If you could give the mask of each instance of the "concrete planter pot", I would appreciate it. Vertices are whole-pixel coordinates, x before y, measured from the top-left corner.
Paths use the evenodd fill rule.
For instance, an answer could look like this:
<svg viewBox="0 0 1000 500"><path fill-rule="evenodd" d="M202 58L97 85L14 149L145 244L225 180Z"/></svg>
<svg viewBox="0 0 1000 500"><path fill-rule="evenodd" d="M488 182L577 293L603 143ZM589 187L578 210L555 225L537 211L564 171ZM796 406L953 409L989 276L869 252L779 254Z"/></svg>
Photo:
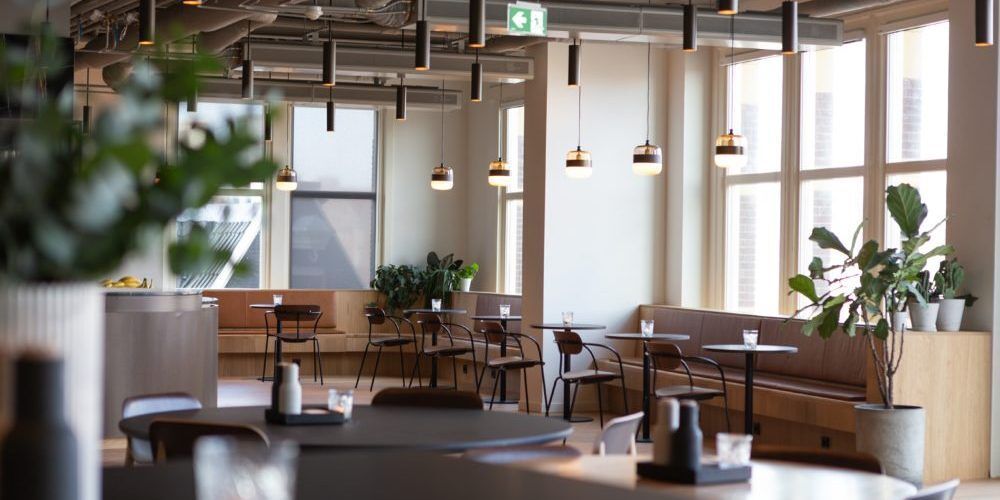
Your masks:
<svg viewBox="0 0 1000 500"><path fill-rule="evenodd" d="M856 446L858 451L871 454L879 460L886 474L910 482L919 488L922 484L924 461L925 427L925 411L922 407L896 405L893 409L887 409L881 404L863 404L855 406L856 424Z"/></svg>
<svg viewBox="0 0 1000 500"><path fill-rule="evenodd" d="M892 323L893 327L897 332L901 331L905 331L911 329L909 314L906 312L892 312Z"/></svg>
<svg viewBox="0 0 1000 500"><path fill-rule="evenodd" d="M458 290L464 292L469 292L471 288L471 285L473 278L460 278L458 281Z"/></svg>
<svg viewBox="0 0 1000 500"><path fill-rule="evenodd" d="M912 328L913 330L931 332L937 331L937 323L939 308L939 303L928 302L924 305L914 301L910 301L908 307Z"/></svg>
<svg viewBox="0 0 1000 500"><path fill-rule="evenodd" d="M940 299L938 303L940 307L937 322L937 328L942 331L951 332L960 331L966 303L965 299Z"/></svg>

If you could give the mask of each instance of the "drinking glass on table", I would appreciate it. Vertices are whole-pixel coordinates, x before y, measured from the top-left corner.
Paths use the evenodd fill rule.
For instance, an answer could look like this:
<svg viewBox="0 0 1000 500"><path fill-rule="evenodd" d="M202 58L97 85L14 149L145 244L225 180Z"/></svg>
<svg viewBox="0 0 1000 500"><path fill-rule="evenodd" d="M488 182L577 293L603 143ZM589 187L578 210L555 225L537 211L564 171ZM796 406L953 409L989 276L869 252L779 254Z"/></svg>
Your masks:
<svg viewBox="0 0 1000 500"><path fill-rule="evenodd" d="M349 421L351 419L354 397L354 392L352 388L342 392L335 389L330 389L328 395L328 410L343 414L345 421Z"/></svg>
<svg viewBox="0 0 1000 500"><path fill-rule="evenodd" d="M431 307L432 311L437 312L441 311L442 305L442 299L431 299Z"/></svg>
<svg viewBox="0 0 1000 500"><path fill-rule="evenodd" d="M754 330L743 330L742 334L744 346L748 349L756 349L758 342L759 334L758 330Z"/></svg>
<svg viewBox="0 0 1000 500"><path fill-rule="evenodd" d="M197 500L292 500L295 495L295 482L299 448L295 442L283 441L271 443L270 447L262 443L249 442L221 436L202 437L195 443L194 456L196 494Z"/></svg>
<svg viewBox="0 0 1000 500"><path fill-rule="evenodd" d="M640 320L640 332L643 337L652 337L654 330L654 320Z"/></svg>
<svg viewBox="0 0 1000 500"><path fill-rule="evenodd" d="M720 468L727 468L745 466L750 464L752 435L725 433L718 433L716 436L716 449Z"/></svg>
<svg viewBox="0 0 1000 500"><path fill-rule="evenodd" d="M502 304L500 305L499 306L499 315L502 319L506 319L510 316L510 312L511 306L508 304Z"/></svg>
<svg viewBox="0 0 1000 500"><path fill-rule="evenodd" d="M283 301L283 295L279 294L275 294L272 296L273 304L274 305L282 305Z"/></svg>
<svg viewBox="0 0 1000 500"><path fill-rule="evenodd" d="M573 322L574 315L572 311L568 311L566 312L562 312L562 322L564 326L570 326L574 323Z"/></svg>

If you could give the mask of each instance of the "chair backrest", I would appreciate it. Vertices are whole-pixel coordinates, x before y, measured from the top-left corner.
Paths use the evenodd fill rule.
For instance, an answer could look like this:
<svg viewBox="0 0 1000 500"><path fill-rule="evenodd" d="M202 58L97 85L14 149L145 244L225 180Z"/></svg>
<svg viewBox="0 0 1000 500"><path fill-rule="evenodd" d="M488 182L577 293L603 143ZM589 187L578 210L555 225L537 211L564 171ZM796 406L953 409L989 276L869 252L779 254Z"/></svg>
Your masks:
<svg viewBox="0 0 1000 500"><path fill-rule="evenodd" d="M315 321L322 315L319 305L277 305L274 309L274 316L277 321L285 322L286 321Z"/></svg>
<svg viewBox="0 0 1000 500"><path fill-rule="evenodd" d="M200 422L175 419L157 419L150 424L150 440L156 463L161 463L165 461L180 459L187 459L192 457L195 443L201 436L229 436L239 440L262 443L266 447L269 443L267 437L258 429L250 425Z"/></svg>
<svg viewBox="0 0 1000 500"><path fill-rule="evenodd" d="M385 311L381 308L377 307L367 307L364 309L364 313L370 325L380 325L386 323L386 315Z"/></svg>
<svg viewBox="0 0 1000 500"><path fill-rule="evenodd" d="M572 331L557 330L553 332L555 341L560 354L567 355L573 355L581 353L583 349L583 343L579 334Z"/></svg>
<svg viewBox="0 0 1000 500"><path fill-rule="evenodd" d="M667 342L655 342L647 342L647 349L656 366L656 369L669 371L674 370L680 367L683 359L683 355L680 347L675 344Z"/></svg>
<svg viewBox="0 0 1000 500"><path fill-rule="evenodd" d="M440 317L436 314L430 313L416 313L409 318L415 323L421 325L421 331L425 334L432 334L440 332L442 325Z"/></svg>
<svg viewBox="0 0 1000 500"><path fill-rule="evenodd" d="M951 500L953 497L960 483L960 479L953 479L953 480L933 486L922 489L915 494L906 498L906 500Z"/></svg>
<svg viewBox="0 0 1000 500"><path fill-rule="evenodd" d="M577 459L582 455L577 448L570 446L521 446L479 449L469 450L462 455L463 458L482 463L497 464L506 464L527 462L539 460L551 460L560 461Z"/></svg>
<svg viewBox="0 0 1000 500"><path fill-rule="evenodd" d="M506 334L504 329L499 322L485 321L480 323L479 332L483 334L488 344L501 344Z"/></svg>
<svg viewBox="0 0 1000 500"><path fill-rule="evenodd" d="M128 418L141 415L174 411L192 410L201 409L202 405L198 399L189 394L181 392L175 392L173 393L164 393L134 396L124 399L122 406L122 418Z"/></svg>
<svg viewBox="0 0 1000 500"><path fill-rule="evenodd" d="M635 435L644 413L639 412L633 414L615 418L607 422L595 441L593 451L594 455L619 455L623 454L636 455L636 444Z"/></svg>
<svg viewBox="0 0 1000 500"><path fill-rule="evenodd" d="M773 445L754 445L751 454L752 458L757 459L783 461L819 465L830 467L882 474L884 470L877 458L870 454L858 452L846 452L818 449L812 449Z"/></svg>
<svg viewBox="0 0 1000 500"><path fill-rule="evenodd" d="M483 402L479 395L473 392L433 388L387 388L378 392L374 397L371 403L372 406L395 406L462 409L470 409L483 410Z"/></svg>

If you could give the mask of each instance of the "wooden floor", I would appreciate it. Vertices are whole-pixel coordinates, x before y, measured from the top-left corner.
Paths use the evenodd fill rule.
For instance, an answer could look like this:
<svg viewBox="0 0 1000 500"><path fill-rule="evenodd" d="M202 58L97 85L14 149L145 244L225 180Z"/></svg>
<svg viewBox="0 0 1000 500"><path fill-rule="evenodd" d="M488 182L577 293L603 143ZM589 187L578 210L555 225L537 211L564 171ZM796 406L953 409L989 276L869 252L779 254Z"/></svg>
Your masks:
<svg viewBox="0 0 1000 500"><path fill-rule="evenodd" d="M219 380L218 404L222 407L229 406L249 406L270 404L270 385L251 379L236 379L228 378ZM303 381L303 404L325 404L328 390L332 388L343 389L353 388L354 377L327 377L326 385L321 386L310 381ZM955 498L965 500L995 499L1000 498L1000 479L963 482ZM592 422L574 424L574 430L566 444L579 448L584 453L591 453L593 442L600 430L599 424L596 420ZM125 439L106 439L103 444L103 459L105 465L120 465L124 461ZM365 389L360 389L355 392L355 404L369 404L373 394L381 388L398 386L399 382L397 378L378 378L375 384L375 392L370 392ZM652 452L651 445L639 443L638 448L639 454L648 454ZM516 411L514 405L494 406L494 411Z"/></svg>

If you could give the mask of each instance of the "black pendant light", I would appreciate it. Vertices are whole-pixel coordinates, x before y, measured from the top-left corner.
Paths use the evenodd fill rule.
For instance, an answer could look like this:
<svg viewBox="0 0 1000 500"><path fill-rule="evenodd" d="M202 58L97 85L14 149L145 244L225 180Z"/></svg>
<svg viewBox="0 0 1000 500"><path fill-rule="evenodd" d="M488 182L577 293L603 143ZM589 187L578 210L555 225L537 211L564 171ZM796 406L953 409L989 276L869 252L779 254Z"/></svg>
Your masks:
<svg viewBox="0 0 1000 500"><path fill-rule="evenodd" d="M327 132L334 132L335 128L335 104L333 100L333 92L332 87L329 90L329 95L328 100L326 103L326 128Z"/></svg>
<svg viewBox="0 0 1000 500"><path fill-rule="evenodd" d="M138 43L140 46L153 45L155 42L156 4L155 0L140 0L139 5L139 36Z"/></svg>
<svg viewBox="0 0 1000 500"><path fill-rule="evenodd" d="M89 67L86 71L85 102L82 111L82 125L84 134L89 135L91 130L91 119L92 109L89 103L90 89L90 70Z"/></svg>
<svg viewBox="0 0 1000 500"><path fill-rule="evenodd" d="M251 52L251 40L250 38L251 24L249 20L247 23L247 36L244 53L244 59L242 65L242 90L241 94L243 99L253 99L254 89L254 83L253 64Z"/></svg>
<svg viewBox="0 0 1000 500"><path fill-rule="evenodd" d="M645 143L634 148L632 170L635 175L646 176L651 176L660 174L662 170L662 155L660 147L650 144L649 138L650 122L650 90L651 86L650 81L651 75L651 43L647 43L647 60L646 103L646 136Z"/></svg>
<svg viewBox="0 0 1000 500"><path fill-rule="evenodd" d="M992 46L994 37L994 17L993 4L994 0L975 0L975 46Z"/></svg>
<svg viewBox="0 0 1000 500"><path fill-rule="evenodd" d="M407 89L405 85L403 75L400 73L400 82L396 90L396 97L395 118L399 121L405 121L407 117L407 111L406 107L407 99Z"/></svg>
<svg viewBox="0 0 1000 500"><path fill-rule="evenodd" d="M187 112L192 113L197 113L198 90L196 85L191 95L187 99L186 106ZM196 54L197 50L197 34L192 39L192 47L191 51L192 55Z"/></svg>
<svg viewBox="0 0 1000 500"><path fill-rule="evenodd" d="M479 50L476 48L476 58L471 67L471 69L470 102L482 102L483 78L483 68L479 61Z"/></svg>
<svg viewBox="0 0 1000 500"><path fill-rule="evenodd" d="M273 138L272 123L272 118L271 105L267 103L264 108L264 141L268 143L272 142Z"/></svg>
<svg viewBox="0 0 1000 500"><path fill-rule="evenodd" d="M469 4L468 47L473 48L481 48L485 47L485 0L469 0Z"/></svg>
<svg viewBox="0 0 1000 500"><path fill-rule="evenodd" d="M683 51L692 52L697 50L697 37L698 33L697 12L697 7L693 4L693 0L689 0L688 4L684 6L683 13Z"/></svg>
<svg viewBox="0 0 1000 500"><path fill-rule="evenodd" d="M732 111L733 107L732 98L732 70L734 62L735 30L735 15L731 19L731 35L730 39L731 51L730 61L727 67L729 85L727 85L728 99L728 107L727 120L730 126L728 132L718 136L715 145L714 161L719 168L741 168L746 165L748 159L747 154L747 141L745 137L734 133L732 128Z"/></svg>
<svg viewBox="0 0 1000 500"><path fill-rule="evenodd" d="M581 45L579 45L578 40L574 39L572 44L569 46L568 57L568 78L567 82L568 86L573 87L580 85L581 59Z"/></svg>
<svg viewBox="0 0 1000 500"><path fill-rule="evenodd" d="M203 5L204 1L202 0L183 0L182 3L183 5L194 6L198 6Z"/></svg>
<svg viewBox="0 0 1000 500"><path fill-rule="evenodd" d="M426 2L424 2L421 11L421 19L416 22L416 27L415 63L414 68L418 71L426 71L430 69L430 33L429 26L426 20Z"/></svg>
<svg viewBox="0 0 1000 500"><path fill-rule="evenodd" d="M719 0L717 12L722 15L734 15L738 13L739 8L738 4L738 0Z"/></svg>
<svg viewBox="0 0 1000 500"><path fill-rule="evenodd" d="M440 164L432 170L431 181L431 188L434 190L452 190L454 182L453 168L445 166L445 132L444 121L445 113L444 109L445 93L445 82L442 81L440 91L441 123Z"/></svg>
<svg viewBox="0 0 1000 500"><path fill-rule="evenodd" d="M782 4L782 53L786 55L793 55L797 53L799 44L798 29L798 6L797 1L785 0Z"/></svg>
<svg viewBox="0 0 1000 500"><path fill-rule="evenodd" d="M335 70L336 66L336 44L333 38L332 23L328 21L327 25L328 29L328 39L323 44L323 58L322 73L323 77L322 82L323 85L329 87L335 86L336 82Z"/></svg>
<svg viewBox="0 0 1000 500"><path fill-rule="evenodd" d="M508 163L504 161L502 156L503 150L502 140L502 135L498 135L498 159L491 162L488 167L488 185L496 187L508 187L511 181L511 174ZM498 107L502 110L503 102L503 81L499 81L499 94Z"/></svg>

